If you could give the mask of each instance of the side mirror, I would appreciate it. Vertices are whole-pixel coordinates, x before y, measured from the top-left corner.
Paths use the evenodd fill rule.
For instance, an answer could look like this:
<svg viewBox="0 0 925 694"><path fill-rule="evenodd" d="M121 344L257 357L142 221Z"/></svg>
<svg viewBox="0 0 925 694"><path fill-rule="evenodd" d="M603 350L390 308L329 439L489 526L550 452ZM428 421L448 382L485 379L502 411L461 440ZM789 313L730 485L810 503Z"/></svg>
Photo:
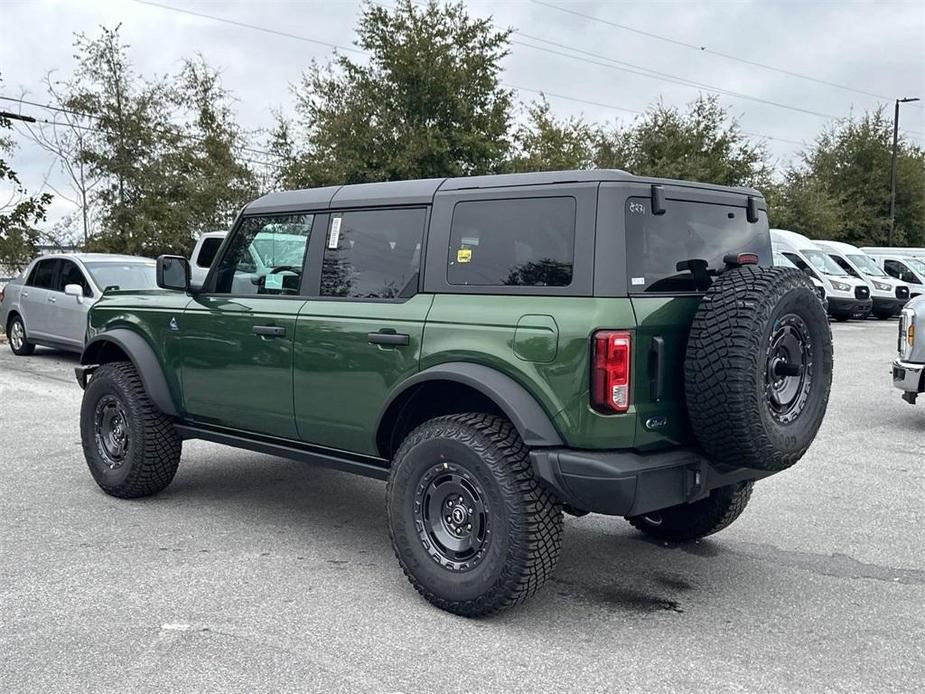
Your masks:
<svg viewBox="0 0 925 694"><path fill-rule="evenodd" d="M64 288L65 295L77 297L78 301L82 301L83 295L83 288L78 284L67 284Z"/></svg>
<svg viewBox="0 0 925 694"><path fill-rule="evenodd" d="M156 285L161 288L187 292L190 287L191 272L189 262L184 256L161 255L156 262Z"/></svg>

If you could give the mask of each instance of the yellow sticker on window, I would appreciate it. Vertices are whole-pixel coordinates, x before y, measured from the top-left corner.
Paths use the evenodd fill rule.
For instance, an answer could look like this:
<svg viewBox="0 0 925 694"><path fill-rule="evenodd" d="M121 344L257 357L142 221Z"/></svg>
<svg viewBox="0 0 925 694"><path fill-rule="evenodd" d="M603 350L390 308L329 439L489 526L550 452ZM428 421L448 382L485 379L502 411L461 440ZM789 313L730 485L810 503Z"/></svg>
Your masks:
<svg viewBox="0 0 925 694"><path fill-rule="evenodd" d="M471 261L472 253L471 249L464 248L458 250L457 255L457 262L462 263L468 263Z"/></svg>

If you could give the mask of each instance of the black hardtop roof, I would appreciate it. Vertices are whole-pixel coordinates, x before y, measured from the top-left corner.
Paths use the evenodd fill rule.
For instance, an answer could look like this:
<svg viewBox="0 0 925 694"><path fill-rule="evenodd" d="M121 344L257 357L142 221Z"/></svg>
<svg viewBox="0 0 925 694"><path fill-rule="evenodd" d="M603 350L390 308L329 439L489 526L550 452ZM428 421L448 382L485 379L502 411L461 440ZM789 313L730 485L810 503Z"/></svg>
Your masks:
<svg viewBox="0 0 925 694"><path fill-rule="evenodd" d="M760 193L754 189L649 177L639 177L621 170L609 169L581 170L521 173L451 178L440 178L321 187L269 193L250 203L244 210L248 213L275 212L334 208L371 207L387 204L397 205L430 204L438 191L444 191L574 183L617 182L660 184L735 193L761 197Z"/></svg>

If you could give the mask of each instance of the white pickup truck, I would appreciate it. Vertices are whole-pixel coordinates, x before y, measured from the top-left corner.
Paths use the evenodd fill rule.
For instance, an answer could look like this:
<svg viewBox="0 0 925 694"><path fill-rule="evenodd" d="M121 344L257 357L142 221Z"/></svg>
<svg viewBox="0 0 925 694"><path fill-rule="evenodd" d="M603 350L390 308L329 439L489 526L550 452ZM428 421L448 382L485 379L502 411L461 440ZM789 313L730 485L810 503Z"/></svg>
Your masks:
<svg viewBox="0 0 925 694"><path fill-rule="evenodd" d="M190 257L191 279L191 285L201 286L204 281L222 243L227 235L227 231L204 232L198 239Z"/></svg>

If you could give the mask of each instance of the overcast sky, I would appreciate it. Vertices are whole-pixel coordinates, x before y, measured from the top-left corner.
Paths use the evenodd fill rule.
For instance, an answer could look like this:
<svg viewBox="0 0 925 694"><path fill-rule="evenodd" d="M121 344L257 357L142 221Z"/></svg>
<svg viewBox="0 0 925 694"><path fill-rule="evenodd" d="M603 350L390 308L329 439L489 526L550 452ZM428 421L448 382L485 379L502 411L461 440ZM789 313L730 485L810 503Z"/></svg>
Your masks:
<svg viewBox="0 0 925 694"><path fill-rule="evenodd" d="M545 46L545 52L516 43L504 63L506 84L547 93L552 108L560 115L580 115L592 120L632 119L633 114L615 107L640 111L661 97L667 104L684 104L707 89L627 72L628 64L754 98L720 97L739 117L744 131L767 137L767 147L779 165L786 164L826 123L828 118L755 101L759 99L841 118L902 96L925 96L925 2L869 2L673 1L649 2L542 0L466 0L472 14L493 18L497 26L514 28L513 41ZM211 65L222 68L224 85L236 95L239 120L247 128L269 127L273 110L292 111L289 89L313 57L325 61L332 49L319 44L275 35L127 0L0 0L0 94L49 103L40 81L50 69L66 77L73 68L72 45L74 32L97 33L99 25L121 25L136 70L146 76L176 72L183 58L200 51ZM359 0L245 1L183 2L179 0L157 0L161 3L342 46L351 46L360 6ZM35 190L53 162L29 141L22 138L12 160L25 185ZM919 145L925 144L925 109L910 104L902 108L901 123ZM853 91L753 66L715 54L719 53L859 90ZM59 200L50 211L50 224L72 209ZM709 50L703 51L621 28L615 24ZM585 52L577 60L550 52L569 53L565 46ZM608 59L622 61L624 70L599 65ZM538 98L535 92L520 91L521 102ZM0 101L0 110L18 110L19 105ZM25 113L50 117L40 109L23 107Z"/></svg>

